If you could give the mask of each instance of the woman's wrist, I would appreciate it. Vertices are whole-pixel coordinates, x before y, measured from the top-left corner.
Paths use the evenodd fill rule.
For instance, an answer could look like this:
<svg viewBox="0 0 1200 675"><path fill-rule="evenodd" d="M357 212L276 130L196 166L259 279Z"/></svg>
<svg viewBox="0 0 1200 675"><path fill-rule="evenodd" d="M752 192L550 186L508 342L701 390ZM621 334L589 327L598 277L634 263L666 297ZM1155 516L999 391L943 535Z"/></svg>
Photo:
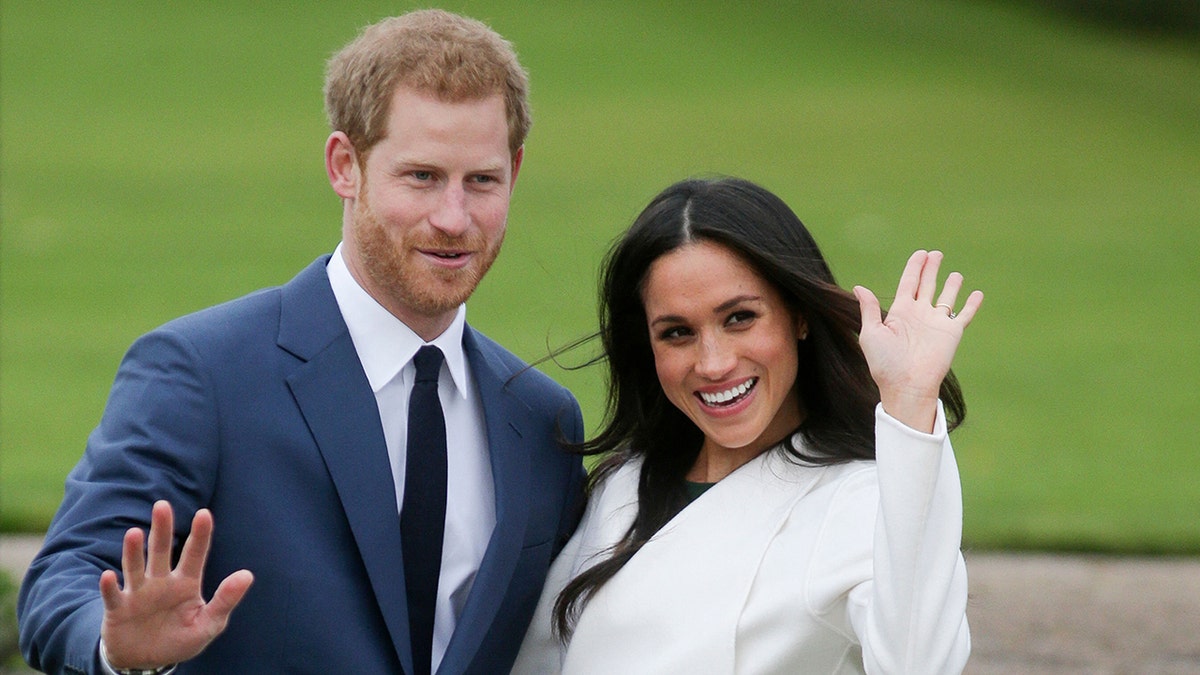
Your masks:
<svg viewBox="0 0 1200 675"><path fill-rule="evenodd" d="M936 394L931 397L914 395L910 393L902 394L881 392L881 403L884 411L890 416L901 423L917 431L924 433L932 433L937 415L937 406L938 398Z"/></svg>

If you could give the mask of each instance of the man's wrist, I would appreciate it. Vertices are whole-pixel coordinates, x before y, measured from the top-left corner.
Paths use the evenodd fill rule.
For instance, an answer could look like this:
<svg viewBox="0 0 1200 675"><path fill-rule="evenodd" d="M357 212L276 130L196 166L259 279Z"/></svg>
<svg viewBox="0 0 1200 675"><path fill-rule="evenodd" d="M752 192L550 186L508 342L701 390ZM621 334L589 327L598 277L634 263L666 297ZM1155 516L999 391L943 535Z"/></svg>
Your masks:
<svg viewBox="0 0 1200 675"><path fill-rule="evenodd" d="M105 675L168 675L176 669L177 664L172 664L157 668L142 669L138 668L128 669L120 668L115 668L111 663L102 637L99 644L99 653L101 665Z"/></svg>

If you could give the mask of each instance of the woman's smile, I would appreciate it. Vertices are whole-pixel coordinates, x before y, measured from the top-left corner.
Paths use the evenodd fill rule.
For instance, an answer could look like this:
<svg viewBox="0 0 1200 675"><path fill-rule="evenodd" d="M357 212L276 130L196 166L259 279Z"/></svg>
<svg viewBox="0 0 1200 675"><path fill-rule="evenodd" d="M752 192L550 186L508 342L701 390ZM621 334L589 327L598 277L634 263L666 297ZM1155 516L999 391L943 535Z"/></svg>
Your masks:
<svg viewBox="0 0 1200 675"><path fill-rule="evenodd" d="M727 408L745 400L758 381L758 377L751 377L735 387L716 392L697 391L696 396L707 406L715 408Z"/></svg>

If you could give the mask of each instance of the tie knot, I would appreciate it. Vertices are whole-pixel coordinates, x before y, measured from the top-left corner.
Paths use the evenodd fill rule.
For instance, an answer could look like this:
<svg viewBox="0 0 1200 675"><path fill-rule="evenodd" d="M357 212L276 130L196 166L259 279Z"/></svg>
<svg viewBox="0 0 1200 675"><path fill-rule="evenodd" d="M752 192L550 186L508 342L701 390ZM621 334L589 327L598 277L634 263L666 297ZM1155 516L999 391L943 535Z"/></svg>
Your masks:
<svg viewBox="0 0 1200 675"><path fill-rule="evenodd" d="M441 365L443 361L443 353L435 346L427 345L420 348L414 357L416 371L415 382L437 382Z"/></svg>

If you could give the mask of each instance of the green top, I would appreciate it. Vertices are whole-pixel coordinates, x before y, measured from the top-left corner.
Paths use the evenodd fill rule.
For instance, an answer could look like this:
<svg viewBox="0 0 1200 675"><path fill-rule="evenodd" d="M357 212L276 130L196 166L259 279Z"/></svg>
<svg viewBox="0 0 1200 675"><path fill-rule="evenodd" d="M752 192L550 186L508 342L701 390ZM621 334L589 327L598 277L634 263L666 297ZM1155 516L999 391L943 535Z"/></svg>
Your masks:
<svg viewBox="0 0 1200 675"><path fill-rule="evenodd" d="M685 481L686 490L689 503L694 501L712 487L716 483Z"/></svg>

